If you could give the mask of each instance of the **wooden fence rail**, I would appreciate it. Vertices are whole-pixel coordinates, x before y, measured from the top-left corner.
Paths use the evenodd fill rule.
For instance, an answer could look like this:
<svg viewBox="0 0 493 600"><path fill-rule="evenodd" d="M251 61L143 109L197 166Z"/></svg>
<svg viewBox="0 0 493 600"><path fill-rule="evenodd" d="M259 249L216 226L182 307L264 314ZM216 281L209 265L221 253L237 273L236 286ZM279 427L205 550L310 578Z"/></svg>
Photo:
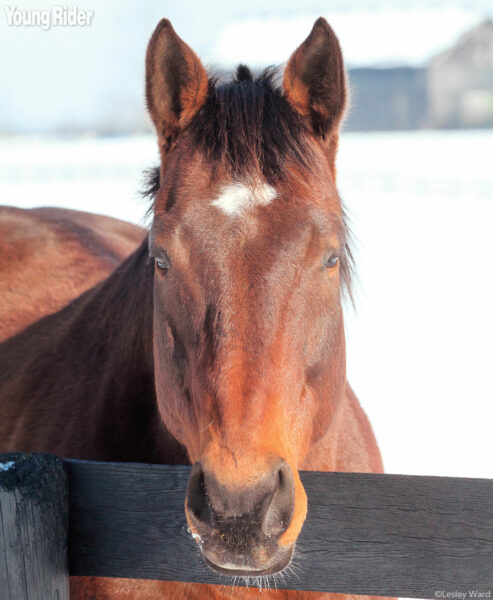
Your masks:
<svg viewBox="0 0 493 600"><path fill-rule="evenodd" d="M302 472L301 477L309 498L309 513L297 545L296 572L276 581L278 588L422 598L447 598L464 599L493 597L493 480L460 478L344 473ZM0 594L1 600L49 599L65 600L63 589L63 550L67 543L63 526L66 520L65 473L68 484L69 529L68 550L70 574L201 582L225 585L229 580L212 572L205 566L187 529L183 507L189 468L158 465L90 462L69 460L61 461L45 455L0 455L0 464L14 463L5 470L0 469L0 546L0 590L9 589L23 578L27 582L34 577L43 551L44 579L53 557L53 584L63 591L57 595ZM34 493L33 475L23 479L29 460L42 465L39 492ZM32 538L30 531L52 531L49 547L39 547L40 536ZM30 517L22 517L32 507L37 507ZM53 480L46 475L51 467ZM25 563L25 574L18 575Z"/></svg>

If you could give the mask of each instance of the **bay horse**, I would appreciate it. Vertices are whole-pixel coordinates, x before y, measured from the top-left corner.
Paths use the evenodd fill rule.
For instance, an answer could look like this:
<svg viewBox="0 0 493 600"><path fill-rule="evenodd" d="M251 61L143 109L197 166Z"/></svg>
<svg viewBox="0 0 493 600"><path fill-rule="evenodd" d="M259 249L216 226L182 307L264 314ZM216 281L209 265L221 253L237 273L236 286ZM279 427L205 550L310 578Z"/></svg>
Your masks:
<svg viewBox="0 0 493 600"><path fill-rule="evenodd" d="M343 297L350 285L352 263L348 229L336 185L335 162L339 129L346 103L346 80L340 44L327 22L321 17L288 62L280 86L272 69L256 77L243 65L229 83L210 78L195 53L180 39L167 19L160 21L150 40L146 58L146 99L159 143L160 165L153 178L152 224L145 239L110 275L57 311L31 324L0 345L0 451L42 451L80 459L193 465L184 504L188 526L208 566L229 576L263 576L287 569L307 512L307 500L298 470L382 472L382 462L370 424L346 379ZM287 591L275 592L182 583L85 578L71 578L71 597L77 600L249 598L333 598L337 595Z"/></svg>

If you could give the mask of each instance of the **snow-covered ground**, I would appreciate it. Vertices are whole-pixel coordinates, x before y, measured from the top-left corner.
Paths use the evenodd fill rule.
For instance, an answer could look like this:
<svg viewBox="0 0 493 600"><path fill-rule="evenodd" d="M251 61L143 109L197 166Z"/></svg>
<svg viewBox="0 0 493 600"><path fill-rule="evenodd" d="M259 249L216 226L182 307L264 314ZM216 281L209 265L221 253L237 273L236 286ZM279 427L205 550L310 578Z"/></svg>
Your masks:
<svg viewBox="0 0 493 600"><path fill-rule="evenodd" d="M348 376L374 425L388 472L481 477L493 477L492 447L493 439L493 168L493 131L471 132L349 133L342 136L339 158L339 188L352 216L353 229L358 240L358 276L356 310L347 309ZM64 206L111 215L142 224L146 207L137 195L142 169L157 162L157 146L152 136L127 138L57 140L26 138L0 140L0 202L25 207L45 205Z"/></svg>
<svg viewBox="0 0 493 600"><path fill-rule="evenodd" d="M348 364L349 378L371 419L383 452L386 469L390 472L460 476L493 477L493 167L493 131L485 132L434 132L392 134L346 135L341 143L339 181L340 190L353 216L353 228L359 241L358 268L360 282L356 311L347 310Z"/></svg>

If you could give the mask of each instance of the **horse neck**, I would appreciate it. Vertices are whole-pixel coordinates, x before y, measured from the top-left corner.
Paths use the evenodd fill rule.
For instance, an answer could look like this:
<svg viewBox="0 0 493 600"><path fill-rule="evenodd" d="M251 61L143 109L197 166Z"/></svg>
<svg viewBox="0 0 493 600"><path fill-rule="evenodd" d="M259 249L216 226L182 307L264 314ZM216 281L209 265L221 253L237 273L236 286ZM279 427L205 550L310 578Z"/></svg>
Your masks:
<svg viewBox="0 0 493 600"><path fill-rule="evenodd" d="M153 350L153 265L148 256L148 247L147 240L107 278L59 311L42 319L0 345L0 398L6 418L0 424L0 441L3 435L5 449L53 453L66 457L96 460L179 463L186 462L186 454L162 424L157 410L154 383Z"/></svg>
<svg viewBox="0 0 493 600"><path fill-rule="evenodd" d="M175 463L188 463L186 452L170 434L162 422L157 408L154 381L153 338L153 297L154 263L148 256L148 240L146 239L109 277L92 291L81 305L80 313L71 320L77 329L88 327L92 329L88 338L79 342L86 346L86 353L93 351L95 355L102 357L95 376L99 380L96 391L100 401L104 421L100 425L101 430L107 428L109 423L113 422L112 440L108 445L110 455L105 459L133 461Z"/></svg>
<svg viewBox="0 0 493 600"><path fill-rule="evenodd" d="M110 350L111 362L128 364L134 363L152 375L153 369L152 338L153 302L153 265L148 256L148 243L147 238L111 275L88 294L86 302L81 303L81 310L78 317L81 322L95 322L104 337L99 340L94 339L91 343L100 343Z"/></svg>

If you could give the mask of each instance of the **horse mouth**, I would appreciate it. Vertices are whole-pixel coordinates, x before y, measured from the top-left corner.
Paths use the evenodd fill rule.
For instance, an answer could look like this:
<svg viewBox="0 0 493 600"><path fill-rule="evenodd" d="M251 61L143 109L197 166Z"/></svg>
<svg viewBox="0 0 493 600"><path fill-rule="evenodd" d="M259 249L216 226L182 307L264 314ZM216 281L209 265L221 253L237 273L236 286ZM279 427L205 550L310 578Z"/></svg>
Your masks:
<svg viewBox="0 0 493 600"><path fill-rule="evenodd" d="M277 552L274 559L265 566L255 566L243 565L230 559L220 563L214 560L203 551L202 555L207 566L214 571L223 575L227 575L233 577L257 577L277 573L284 570L290 564L294 549L294 545Z"/></svg>

